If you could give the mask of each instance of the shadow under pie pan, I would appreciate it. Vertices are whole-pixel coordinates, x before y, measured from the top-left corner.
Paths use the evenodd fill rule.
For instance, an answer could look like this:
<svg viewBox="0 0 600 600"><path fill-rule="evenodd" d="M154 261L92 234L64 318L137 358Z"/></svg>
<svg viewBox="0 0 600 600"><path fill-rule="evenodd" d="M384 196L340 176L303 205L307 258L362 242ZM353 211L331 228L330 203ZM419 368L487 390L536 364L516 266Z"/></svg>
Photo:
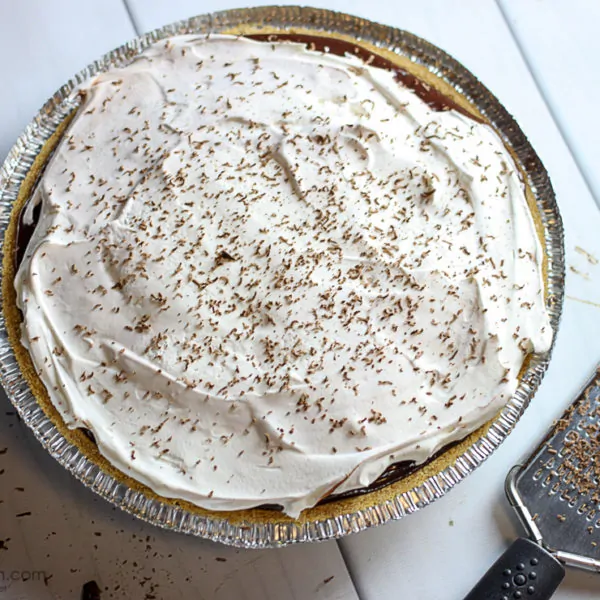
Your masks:
<svg viewBox="0 0 600 600"><path fill-rule="evenodd" d="M14 282L18 241L19 217L48 159L76 111L78 101L71 90L98 73L113 66L126 64L153 42L175 35L219 33L254 36L296 36L314 41L324 37L328 46L350 44L365 58L374 55L376 61L392 63L406 78L416 78L451 105L491 125L499 134L521 172L526 185L526 195L545 254L544 271L547 307L555 338L562 310L564 283L564 256L562 224L548 175L525 136L497 99L466 69L440 49L410 33L339 13L300 7L263 7L228 11L195 17L148 33L111 52L76 75L47 102L12 149L0 172L0 234L3 246L2 297L3 310L0 325L0 381L25 423L29 426L47 451L87 486L122 509L156 525L240 547L259 548L336 538L410 514L439 498L481 464L509 434L536 391L549 362L551 352L529 355L522 368L516 393L494 419L459 442L445 448L422 466L393 465L369 488L329 497L294 520L272 507L226 512L209 511L186 502L161 497L112 466L99 453L93 439L82 430L67 428L53 406L25 348L20 344L20 313L16 305Z"/></svg>

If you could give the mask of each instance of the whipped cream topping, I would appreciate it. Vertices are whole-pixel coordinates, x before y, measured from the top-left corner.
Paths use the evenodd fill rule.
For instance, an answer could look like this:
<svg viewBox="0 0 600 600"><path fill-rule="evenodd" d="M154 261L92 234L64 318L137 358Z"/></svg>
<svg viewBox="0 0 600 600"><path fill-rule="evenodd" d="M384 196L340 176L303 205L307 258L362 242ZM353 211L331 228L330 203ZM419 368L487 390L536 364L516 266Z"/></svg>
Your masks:
<svg viewBox="0 0 600 600"><path fill-rule="evenodd" d="M494 416L515 391L525 355L548 350L553 336L545 306L541 250L518 170L493 129L454 110L436 111L394 79L394 73L366 65L354 57L319 53L297 43L267 43L225 36L181 37L152 45L127 66L98 75L86 85L84 103L51 160L23 217L31 224L36 206L40 216L14 283L23 315L22 338L53 402L69 427L84 427L93 432L100 452L114 465L165 497L183 498L207 509L224 510L278 504L292 517L329 494L368 486L393 462L422 462L451 441L459 440Z"/></svg>

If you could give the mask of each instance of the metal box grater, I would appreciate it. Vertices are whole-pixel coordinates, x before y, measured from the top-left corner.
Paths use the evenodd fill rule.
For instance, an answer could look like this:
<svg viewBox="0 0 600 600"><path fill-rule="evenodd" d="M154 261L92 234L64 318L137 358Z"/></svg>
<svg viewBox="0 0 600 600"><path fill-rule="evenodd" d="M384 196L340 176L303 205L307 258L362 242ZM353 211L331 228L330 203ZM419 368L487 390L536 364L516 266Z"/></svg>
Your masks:
<svg viewBox="0 0 600 600"><path fill-rule="evenodd" d="M600 372L599 369L575 401L555 424L547 437L524 465L513 468L509 474L506 483L506 493L531 539L542 545L563 563L600 572Z"/></svg>
<svg viewBox="0 0 600 600"><path fill-rule="evenodd" d="M524 464L515 466L508 474L505 487L507 496L528 534L529 539L520 538L502 555L467 596L464 600L507 600L525 598L543 600L550 598L564 577L563 564L600 572L600 370L599 368L574 402L554 425L547 436Z"/></svg>

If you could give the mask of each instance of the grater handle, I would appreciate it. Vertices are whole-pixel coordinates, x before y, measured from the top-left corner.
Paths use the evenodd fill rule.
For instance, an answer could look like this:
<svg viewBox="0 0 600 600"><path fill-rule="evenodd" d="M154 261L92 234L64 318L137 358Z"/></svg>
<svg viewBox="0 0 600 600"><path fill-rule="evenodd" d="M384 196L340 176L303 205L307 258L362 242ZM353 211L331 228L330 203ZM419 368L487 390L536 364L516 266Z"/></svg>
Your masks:
<svg viewBox="0 0 600 600"><path fill-rule="evenodd" d="M541 546L525 538L519 538L502 554L466 597L464 600L546 600L552 597L565 575L565 570L562 564Z"/></svg>

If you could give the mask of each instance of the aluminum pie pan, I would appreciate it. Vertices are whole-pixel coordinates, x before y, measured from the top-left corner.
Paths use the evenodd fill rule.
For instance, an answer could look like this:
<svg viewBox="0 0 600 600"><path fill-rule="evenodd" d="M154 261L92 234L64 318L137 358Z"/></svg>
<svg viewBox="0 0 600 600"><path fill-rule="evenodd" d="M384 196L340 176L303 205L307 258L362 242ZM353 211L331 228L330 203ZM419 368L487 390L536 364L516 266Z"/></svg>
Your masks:
<svg viewBox="0 0 600 600"><path fill-rule="evenodd" d="M469 101L494 127L513 154L534 196L542 226L547 259L547 304L555 339L561 315L564 295L564 248L562 223L548 174L520 128L498 100L465 68L442 50L410 33L341 13L304 7L261 7L205 14L169 25L139 37L109 53L74 76L49 99L12 148L0 171L0 242L4 250L6 232L20 188L40 150L77 104L71 97L73 89L100 72L128 62L152 43L174 35L226 32L241 27L261 27L266 32L298 29L317 35L342 35L395 54L425 68ZM443 469L430 475L413 487L368 506L323 517L293 521L275 511L268 521L237 520L213 513L204 514L128 486L104 470L67 439L38 403L22 373L9 339L5 315L0 314L0 382L21 417L48 452L85 485L113 504L138 517L166 529L187 533L238 547L253 548L278 547L293 543L334 539L411 514L442 496L481 464L507 437L531 400L548 366L552 349L544 354L533 354L522 374L516 393L487 429Z"/></svg>

